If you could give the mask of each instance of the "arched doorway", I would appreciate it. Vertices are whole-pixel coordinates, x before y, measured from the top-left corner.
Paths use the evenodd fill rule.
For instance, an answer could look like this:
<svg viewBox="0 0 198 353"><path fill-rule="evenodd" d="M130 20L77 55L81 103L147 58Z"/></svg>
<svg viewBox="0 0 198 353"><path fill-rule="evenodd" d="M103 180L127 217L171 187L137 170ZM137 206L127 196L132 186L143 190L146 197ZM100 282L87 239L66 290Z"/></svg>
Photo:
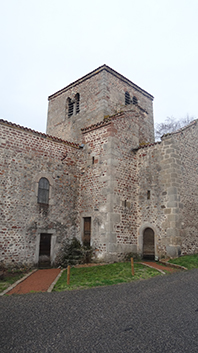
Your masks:
<svg viewBox="0 0 198 353"><path fill-rule="evenodd" d="M143 233L143 258L146 259L154 260L155 258L155 246L154 235L154 231L150 228L146 228Z"/></svg>

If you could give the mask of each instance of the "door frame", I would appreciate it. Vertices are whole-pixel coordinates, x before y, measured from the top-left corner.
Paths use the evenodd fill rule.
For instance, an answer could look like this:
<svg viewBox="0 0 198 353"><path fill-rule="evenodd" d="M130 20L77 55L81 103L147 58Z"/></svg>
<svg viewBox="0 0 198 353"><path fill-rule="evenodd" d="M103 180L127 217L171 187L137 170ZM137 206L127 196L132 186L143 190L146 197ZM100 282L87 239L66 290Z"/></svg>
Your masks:
<svg viewBox="0 0 198 353"><path fill-rule="evenodd" d="M39 262L40 243L40 235L43 234L47 234L51 235L51 239L50 254L50 261L52 266L55 260L56 254L55 250L56 246L56 230L52 229L48 230L44 229L39 229L37 230L36 241L36 246L34 258L34 262L37 266Z"/></svg>
<svg viewBox="0 0 198 353"><path fill-rule="evenodd" d="M155 259L158 258L158 254L157 239L157 235L159 231L157 229L155 225L150 223L151 222L145 222L139 229L138 235L137 246L137 252L142 258L143 256L143 235L146 228L151 228L153 230L154 234L154 245L155 255Z"/></svg>
<svg viewBox="0 0 198 353"><path fill-rule="evenodd" d="M91 218L91 231L90 242L90 246L92 246L93 240L92 234L93 226L93 217L89 214L91 213L82 213L81 215L80 230L80 240L83 245L84 228L84 218Z"/></svg>
<svg viewBox="0 0 198 353"><path fill-rule="evenodd" d="M150 227L148 227L144 229L143 234L143 259L147 259L154 260L155 258L155 235L153 229ZM149 244L152 246L151 250L151 254L147 253L146 255L145 248L149 249L148 248L148 243L146 243L145 238L146 234L145 235L146 230L148 230L152 232L151 236L152 238L152 244ZM146 244L146 247L145 245Z"/></svg>

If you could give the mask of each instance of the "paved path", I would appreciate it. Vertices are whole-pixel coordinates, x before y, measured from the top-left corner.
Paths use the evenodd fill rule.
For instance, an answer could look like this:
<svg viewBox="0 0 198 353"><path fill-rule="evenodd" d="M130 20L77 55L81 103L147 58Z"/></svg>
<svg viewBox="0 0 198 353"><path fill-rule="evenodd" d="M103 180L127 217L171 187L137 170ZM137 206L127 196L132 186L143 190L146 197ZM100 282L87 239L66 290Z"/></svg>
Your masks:
<svg viewBox="0 0 198 353"><path fill-rule="evenodd" d="M144 264L150 267L152 267L158 270L171 272L171 273L179 270L177 269L172 267L166 266L162 264L161 264L158 262L147 261L143 261L142 264Z"/></svg>
<svg viewBox="0 0 198 353"><path fill-rule="evenodd" d="M24 294L32 292L46 292L50 286L52 284L59 274L61 270L59 269L45 269L41 270L38 270L32 274L13 288L13 289L5 293L9 295L14 294ZM149 261L148 262L144 261L142 263L149 266L162 271L166 270L167 271L172 272L176 271L176 270L158 263Z"/></svg>
<svg viewBox="0 0 198 353"><path fill-rule="evenodd" d="M56 278L60 272L62 270L58 269L41 269L43 270L38 270L32 274L13 288L11 291L7 292L8 295L15 294L23 294L33 292L46 292L52 283Z"/></svg>
<svg viewBox="0 0 198 353"><path fill-rule="evenodd" d="M158 276L148 280L143 280L130 283L70 292L35 293L17 296L4 296L0 298L0 353L26 353L39 352L54 353L58 352L63 353L141 353L198 353L198 269L190 271L175 272L170 276Z"/></svg>

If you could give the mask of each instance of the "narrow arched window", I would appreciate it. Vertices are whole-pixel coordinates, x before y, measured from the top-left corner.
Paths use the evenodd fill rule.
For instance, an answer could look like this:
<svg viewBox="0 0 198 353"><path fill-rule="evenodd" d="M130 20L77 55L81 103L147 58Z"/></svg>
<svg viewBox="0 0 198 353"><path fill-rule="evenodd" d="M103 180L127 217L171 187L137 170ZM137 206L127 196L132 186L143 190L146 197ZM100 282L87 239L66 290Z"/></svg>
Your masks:
<svg viewBox="0 0 198 353"><path fill-rule="evenodd" d="M49 183L48 179L43 177L39 180L38 189L38 203L47 204L49 203Z"/></svg>
<svg viewBox="0 0 198 353"><path fill-rule="evenodd" d="M80 95L78 92L75 96L75 106L76 110L75 108L75 112L77 115L80 111Z"/></svg>
<svg viewBox="0 0 198 353"><path fill-rule="evenodd" d="M131 103L130 96L129 92L127 90L125 93L125 105L127 105Z"/></svg>
<svg viewBox="0 0 198 353"><path fill-rule="evenodd" d="M72 100L68 97L67 101L68 109L68 117L71 117L73 114L73 104Z"/></svg>
<svg viewBox="0 0 198 353"><path fill-rule="evenodd" d="M135 106L138 102L137 98L134 96L133 97L133 104L135 104Z"/></svg>

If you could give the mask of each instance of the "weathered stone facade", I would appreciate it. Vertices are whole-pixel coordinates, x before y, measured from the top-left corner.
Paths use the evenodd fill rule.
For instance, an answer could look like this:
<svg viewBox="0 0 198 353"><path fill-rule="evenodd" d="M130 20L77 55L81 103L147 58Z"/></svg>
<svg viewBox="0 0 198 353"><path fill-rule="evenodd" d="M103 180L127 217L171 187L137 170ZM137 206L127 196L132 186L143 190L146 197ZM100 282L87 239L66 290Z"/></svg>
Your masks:
<svg viewBox="0 0 198 353"><path fill-rule="evenodd" d="M148 93L106 65L104 65L49 97L48 119L47 126L47 134L54 135L64 139L73 141L78 143L82 141L81 128L85 128L90 125L100 122L106 117L113 115L121 111L125 106L125 93L129 92L129 100L136 98L137 104L142 112L146 117L144 124L141 124L140 131L142 130L147 132L147 142L154 142L153 123L153 104L152 106L153 97ZM79 109L77 109L77 102L75 98L79 94ZM71 104L67 101L71 99Z"/></svg>
<svg viewBox="0 0 198 353"><path fill-rule="evenodd" d="M76 236L77 220L77 206L79 190L79 176L77 166L77 158L79 158L79 152L78 147L74 144L69 144L56 138L50 138L43 134L33 132L2 121L0 122L0 144L1 152L0 156L1 176L1 208L0 237L1 260L7 263L37 263L39 259L39 252L40 234L51 234L51 261L54 262L59 246L65 236ZM38 189L38 183L41 177L47 178L50 184L49 197L48 205L37 203ZM69 155L66 161L63 156Z"/></svg>
<svg viewBox="0 0 198 353"><path fill-rule="evenodd" d="M1 180L0 219L0 260L7 264L37 264L46 250L51 262L56 264L62 244L66 238L75 236L82 241L88 236L90 244L95 248L97 258L108 261L117 260L125 254L130 252L152 257L176 256L182 253L190 253L198 251L197 221L198 205L198 183L197 142L198 128L197 121L177 132L163 137L161 142L154 143L152 96L110 68L104 65L60 91L49 97L49 105L47 135L0 120L0 170ZM49 186L47 203L39 201L40 179L46 180ZM49 244L44 241L45 236Z"/></svg>

